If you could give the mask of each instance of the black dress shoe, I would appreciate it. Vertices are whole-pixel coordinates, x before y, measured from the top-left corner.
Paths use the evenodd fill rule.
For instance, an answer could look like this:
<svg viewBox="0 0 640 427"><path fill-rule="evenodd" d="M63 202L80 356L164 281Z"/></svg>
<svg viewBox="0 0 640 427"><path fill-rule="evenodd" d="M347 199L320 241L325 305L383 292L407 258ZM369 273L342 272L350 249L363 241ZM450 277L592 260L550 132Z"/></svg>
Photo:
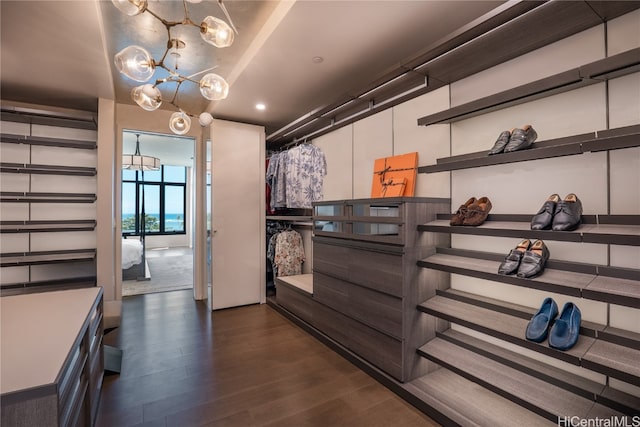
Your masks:
<svg viewBox="0 0 640 427"><path fill-rule="evenodd" d="M550 252L542 240L536 240L531 246L529 250L525 252L518 268L517 276L521 278L530 278L539 275L544 270L546 262L550 256Z"/></svg>
<svg viewBox="0 0 640 427"><path fill-rule="evenodd" d="M556 206L552 223L552 229L555 231L569 231L574 230L581 224L582 207L582 203L575 194L572 193L567 195L563 201L558 202Z"/></svg>
<svg viewBox="0 0 640 427"><path fill-rule="evenodd" d="M530 240L525 239L518 244L515 249L512 249L503 262L499 265L498 273L502 275L507 275L516 273L520 264L522 258L526 251L530 248L531 244Z"/></svg>
<svg viewBox="0 0 640 427"><path fill-rule="evenodd" d="M538 343L543 341L547 338L551 324L558 313L558 306L552 298L548 297L543 302L539 310L534 315L528 324L525 333L527 340L533 341Z"/></svg>
<svg viewBox="0 0 640 427"><path fill-rule="evenodd" d="M553 194L547 199L536 215L534 215L531 221L531 230L546 230L551 228L555 210L557 204L560 200L560 196L557 194Z"/></svg>
<svg viewBox="0 0 640 427"><path fill-rule="evenodd" d="M549 346L561 350L567 350L573 347L577 342L579 335L581 319L581 313L578 307L573 303L567 302L564 306L560 315L549 331Z"/></svg>
<svg viewBox="0 0 640 427"><path fill-rule="evenodd" d="M488 155L493 155L497 154L502 153L505 147L508 143L510 139L511 135L511 131L503 131L499 136L495 143L493 147L489 150Z"/></svg>
<svg viewBox="0 0 640 427"><path fill-rule="evenodd" d="M509 143L505 146L504 151L506 153L525 149L530 147L537 138L537 134L531 125L526 125L521 129L515 129L512 131Z"/></svg>

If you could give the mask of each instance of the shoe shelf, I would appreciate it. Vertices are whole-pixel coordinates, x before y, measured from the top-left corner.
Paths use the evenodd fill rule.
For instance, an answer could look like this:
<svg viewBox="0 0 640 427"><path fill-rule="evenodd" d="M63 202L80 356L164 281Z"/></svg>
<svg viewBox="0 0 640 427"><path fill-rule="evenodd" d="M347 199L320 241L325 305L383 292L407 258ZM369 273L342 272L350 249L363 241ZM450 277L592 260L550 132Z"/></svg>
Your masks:
<svg viewBox="0 0 640 427"><path fill-rule="evenodd" d="M97 199L96 195L92 193L58 193L36 192L18 192L2 191L0 194L0 202L7 203L94 203Z"/></svg>
<svg viewBox="0 0 640 427"><path fill-rule="evenodd" d="M97 141L81 140L75 140L59 138L43 137L19 135L7 134L0 134L0 142L4 143L23 144L67 148L90 149L97 149Z"/></svg>
<svg viewBox="0 0 640 427"><path fill-rule="evenodd" d="M640 398L612 389L605 385L542 363L534 359L475 338L456 330L447 329L417 351L420 355L464 377L512 400L520 402L538 414L552 421L557 421L557 415L568 411L573 414L586 418L594 404L602 406L601 410L611 415L633 414L640 406Z"/></svg>
<svg viewBox="0 0 640 427"><path fill-rule="evenodd" d="M445 368L441 368L421 377L416 379L404 385L404 389L417 398L419 404L426 405L425 413L432 409L448 418L440 422L444 425L510 427L514 425L521 427L532 427L557 426L557 422L553 422L546 419L508 398L481 386L465 377Z"/></svg>
<svg viewBox="0 0 640 427"><path fill-rule="evenodd" d="M451 226L449 222L452 214L438 214L436 220L425 224L418 225L419 231L459 234L463 234L536 239L573 242L610 244L634 246L640 246L640 215L582 215L582 224L575 231L530 230L531 215L489 214L486 221L478 226Z"/></svg>
<svg viewBox="0 0 640 427"><path fill-rule="evenodd" d="M69 250L41 251L13 253L4 253L0 254L0 267L11 267L35 265L59 263L68 263L75 262L94 261L96 256L96 249L73 249Z"/></svg>
<svg viewBox="0 0 640 427"><path fill-rule="evenodd" d="M70 278L62 279L24 282L8 283L0 285L0 291L3 296L26 293L24 291L39 292L49 290L56 290L80 287L96 286L97 276L86 276L84 277Z"/></svg>
<svg viewBox="0 0 640 427"><path fill-rule="evenodd" d="M86 167L51 165L25 164L0 162L0 172L5 173L34 174L60 175L77 176L95 176L97 173L96 168Z"/></svg>
<svg viewBox="0 0 640 427"><path fill-rule="evenodd" d="M611 376L636 386L640 385L640 366L636 363L640 356L640 334L626 333L622 336L616 335L614 330L604 334L606 327L590 322L582 322L578 342L570 350L562 351L551 348L546 342L538 343L526 340L525 335L526 327L535 310L530 308L507 303L502 301L454 290L438 291L435 296L418 305L418 310L429 315L451 322L536 352L603 374ZM634 346L625 346L630 341L634 342Z"/></svg>
<svg viewBox="0 0 640 427"><path fill-rule="evenodd" d="M640 308L640 274L640 270L609 267L560 261L549 260L543 273L535 278L521 278L514 275L502 275L497 273L499 265L506 255L502 254L447 248L436 248L436 253L424 259L417 261L419 266L436 270L539 290L637 308Z"/></svg>
<svg viewBox="0 0 640 427"><path fill-rule="evenodd" d="M488 96L433 114L419 118L417 122L419 126L425 126L442 123L451 123L508 107L521 104L545 97L598 83L610 79L640 71L640 47L615 55L523 85Z"/></svg>
<svg viewBox="0 0 640 427"><path fill-rule="evenodd" d="M531 148L519 151L498 154L489 156L488 150L437 159L435 165L419 166L418 173L432 173L466 169L503 164L515 163L519 162L581 154L585 153L628 148L640 146L640 125L634 125L614 129L597 131L573 136L535 142Z"/></svg>
<svg viewBox="0 0 640 427"><path fill-rule="evenodd" d="M87 231L95 230L96 224L96 220L26 220L24 221L0 221L0 234L13 233L49 232Z"/></svg>

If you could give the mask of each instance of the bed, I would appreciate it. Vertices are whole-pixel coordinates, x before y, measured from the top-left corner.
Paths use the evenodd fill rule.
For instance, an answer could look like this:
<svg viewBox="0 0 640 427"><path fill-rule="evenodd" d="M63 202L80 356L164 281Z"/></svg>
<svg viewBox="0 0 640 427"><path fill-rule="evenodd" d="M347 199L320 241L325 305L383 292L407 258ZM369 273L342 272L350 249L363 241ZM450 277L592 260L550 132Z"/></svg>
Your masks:
<svg viewBox="0 0 640 427"><path fill-rule="evenodd" d="M135 280L145 276L143 268L144 256L143 258L144 248L140 240L131 238L132 239L122 238L122 266L123 280Z"/></svg>

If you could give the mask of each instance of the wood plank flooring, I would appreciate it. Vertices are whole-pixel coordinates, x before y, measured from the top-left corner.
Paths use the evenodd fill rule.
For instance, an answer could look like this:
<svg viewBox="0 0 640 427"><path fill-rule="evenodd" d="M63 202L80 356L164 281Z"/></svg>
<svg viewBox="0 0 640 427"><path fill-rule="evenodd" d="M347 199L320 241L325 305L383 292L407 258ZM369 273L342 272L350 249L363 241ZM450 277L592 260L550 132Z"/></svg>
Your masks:
<svg viewBox="0 0 640 427"><path fill-rule="evenodd" d="M121 326L105 336L105 344L119 346L124 352L121 374L105 376L97 427L153 426L401 426L435 426L439 425L356 367L266 305L255 305L209 313L204 303L194 301L190 290L127 297L123 299L123 314Z"/></svg>

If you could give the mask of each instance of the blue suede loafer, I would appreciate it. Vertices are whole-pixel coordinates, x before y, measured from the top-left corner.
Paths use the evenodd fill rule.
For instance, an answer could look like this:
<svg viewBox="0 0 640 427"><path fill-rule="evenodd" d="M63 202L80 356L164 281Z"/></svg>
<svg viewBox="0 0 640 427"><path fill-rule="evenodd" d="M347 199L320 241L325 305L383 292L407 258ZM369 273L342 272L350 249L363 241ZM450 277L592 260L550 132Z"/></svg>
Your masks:
<svg viewBox="0 0 640 427"><path fill-rule="evenodd" d="M548 297L543 302L539 310L534 315L528 324L526 330L526 338L531 341L538 342L544 341L547 337L551 323L558 313L558 306L552 298Z"/></svg>
<svg viewBox="0 0 640 427"><path fill-rule="evenodd" d="M578 307L574 304L568 301L564 306L560 315L552 327L549 333L549 346L561 350L567 350L574 346L578 340L581 320L581 313Z"/></svg>

